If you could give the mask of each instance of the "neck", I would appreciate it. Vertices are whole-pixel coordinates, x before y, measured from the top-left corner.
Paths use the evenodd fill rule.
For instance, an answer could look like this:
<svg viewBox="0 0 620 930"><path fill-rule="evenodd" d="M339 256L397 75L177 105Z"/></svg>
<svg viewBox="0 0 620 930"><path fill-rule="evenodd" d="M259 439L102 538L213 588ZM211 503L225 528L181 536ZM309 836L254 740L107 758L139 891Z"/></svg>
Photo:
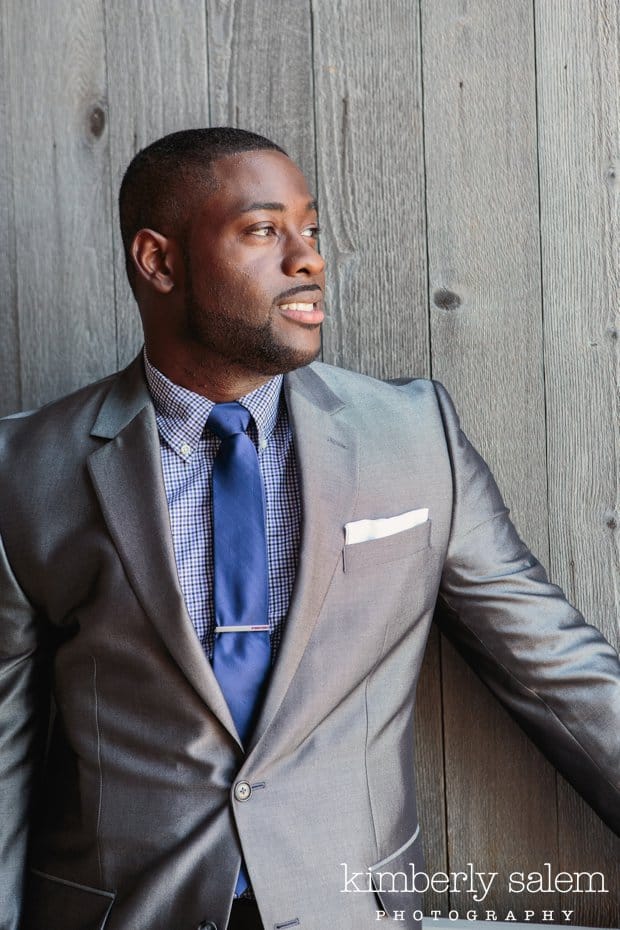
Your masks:
<svg viewBox="0 0 620 930"><path fill-rule="evenodd" d="M149 361L172 382L207 398L215 403L228 402L239 399L255 390L270 379L272 375L253 374L237 370L234 364L223 365L206 358L198 360L187 358L171 357L169 352L158 352L156 347L147 342L146 350Z"/></svg>

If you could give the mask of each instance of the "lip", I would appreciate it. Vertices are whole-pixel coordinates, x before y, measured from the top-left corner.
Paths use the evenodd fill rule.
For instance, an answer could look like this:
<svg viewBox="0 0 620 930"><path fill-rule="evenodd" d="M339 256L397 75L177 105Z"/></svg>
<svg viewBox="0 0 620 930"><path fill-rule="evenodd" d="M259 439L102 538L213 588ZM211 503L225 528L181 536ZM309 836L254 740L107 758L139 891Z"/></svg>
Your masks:
<svg viewBox="0 0 620 930"><path fill-rule="evenodd" d="M297 295L278 305L280 313L285 317L295 322L310 325L317 325L323 322L324 316L323 303L322 296L313 301ZM294 305L303 305L309 309L299 309Z"/></svg>

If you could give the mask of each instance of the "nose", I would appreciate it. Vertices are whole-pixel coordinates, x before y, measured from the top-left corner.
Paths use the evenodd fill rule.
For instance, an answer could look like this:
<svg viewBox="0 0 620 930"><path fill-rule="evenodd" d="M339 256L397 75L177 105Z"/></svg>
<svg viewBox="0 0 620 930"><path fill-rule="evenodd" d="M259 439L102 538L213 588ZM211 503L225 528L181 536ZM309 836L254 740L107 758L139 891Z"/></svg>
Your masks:
<svg viewBox="0 0 620 930"><path fill-rule="evenodd" d="M315 277L323 273L325 266L325 261L316 248L315 242L299 234L288 238L286 250L283 259L283 271L289 276L302 276Z"/></svg>

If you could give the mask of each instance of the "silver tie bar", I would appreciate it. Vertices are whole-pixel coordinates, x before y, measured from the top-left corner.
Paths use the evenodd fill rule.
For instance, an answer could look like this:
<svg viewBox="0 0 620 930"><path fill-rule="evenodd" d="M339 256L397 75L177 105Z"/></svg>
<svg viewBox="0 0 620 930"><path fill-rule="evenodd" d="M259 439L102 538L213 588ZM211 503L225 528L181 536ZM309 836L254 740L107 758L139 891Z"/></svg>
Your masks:
<svg viewBox="0 0 620 930"><path fill-rule="evenodd" d="M238 625L216 626L215 629L215 633L248 632L268 632L270 628L268 624L264 624L262 625Z"/></svg>

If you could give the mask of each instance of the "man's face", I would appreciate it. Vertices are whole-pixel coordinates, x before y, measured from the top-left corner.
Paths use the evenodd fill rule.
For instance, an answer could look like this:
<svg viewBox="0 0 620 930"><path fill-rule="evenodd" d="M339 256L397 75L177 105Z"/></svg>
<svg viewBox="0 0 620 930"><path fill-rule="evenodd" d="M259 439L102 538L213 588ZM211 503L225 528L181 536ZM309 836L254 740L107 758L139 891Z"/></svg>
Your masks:
<svg viewBox="0 0 620 930"><path fill-rule="evenodd" d="M236 370L252 375L268 376L303 366L316 358L320 348L320 325L323 318L324 262L317 250L318 232L316 206L301 172L289 158L274 150L261 150L220 158L212 167L216 188L202 200L191 218L184 244L186 337L206 350L205 364L221 364L224 370Z"/></svg>

